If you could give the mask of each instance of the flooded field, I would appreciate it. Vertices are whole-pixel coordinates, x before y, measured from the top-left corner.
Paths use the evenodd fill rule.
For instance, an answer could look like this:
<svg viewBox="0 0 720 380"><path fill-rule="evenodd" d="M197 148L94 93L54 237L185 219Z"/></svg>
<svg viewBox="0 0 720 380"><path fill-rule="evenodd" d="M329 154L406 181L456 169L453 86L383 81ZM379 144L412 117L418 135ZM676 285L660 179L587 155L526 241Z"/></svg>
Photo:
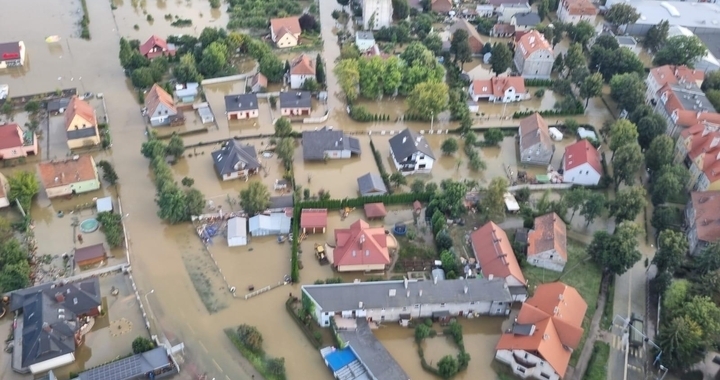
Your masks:
<svg viewBox="0 0 720 380"><path fill-rule="evenodd" d="M206 27L225 28L228 21L228 16L223 7L216 9L210 8L210 2L201 0L111 0L116 27L123 35L144 41L154 34L164 38L170 35L193 34L198 34ZM176 27L170 24L179 19L187 19L192 20L192 26Z"/></svg>

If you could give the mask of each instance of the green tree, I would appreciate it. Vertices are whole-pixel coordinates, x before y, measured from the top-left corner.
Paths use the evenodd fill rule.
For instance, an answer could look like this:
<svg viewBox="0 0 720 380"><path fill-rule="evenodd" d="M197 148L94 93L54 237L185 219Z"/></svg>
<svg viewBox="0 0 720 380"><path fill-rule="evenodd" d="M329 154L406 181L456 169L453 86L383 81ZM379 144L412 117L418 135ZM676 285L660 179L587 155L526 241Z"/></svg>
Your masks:
<svg viewBox="0 0 720 380"><path fill-rule="evenodd" d="M422 41L424 46L435 55L439 55L442 49L442 45L443 43L442 39L438 33L430 33Z"/></svg>
<svg viewBox="0 0 720 380"><path fill-rule="evenodd" d="M183 186L188 187L192 187L194 184L194 179L186 176L187 177L182 178L181 183Z"/></svg>
<svg viewBox="0 0 720 380"><path fill-rule="evenodd" d="M701 359L699 352L702 346L703 332L701 327L694 321L686 317L677 317L662 325L659 330L657 341L659 346L663 353L662 358L662 362L666 367L681 370L689 368Z"/></svg>
<svg viewBox="0 0 720 380"><path fill-rule="evenodd" d="M669 29L669 22L666 20L662 20L659 24L653 25L648 31L643 42L644 47L653 53L657 52L665 43L668 37Z"/></svg>
<svg viewBox="0 0 720 380"><path fill-rule="evenodd" d="M160 157L164 158L166 154L167 147L162 141L155 139L151 139L147 141L142 143L141 148L141 152L143 156L151 160L156 157Z"/></svg>
<svg viewBox="0 0 720 380"><path fill-rule="evenodd" d="M116 184L119 178L113 167L107 160L102 160L97 163L97 166L101 168L103 172L103 177L106 181L112 185Z"/></svg>
<svg viewBox="0 0 720 380"><path fill-rule="evenodd" d="M565 56L564 61L564 65L571 71L579 67L587 65L584 57L582 45L578 43L573 43L569 48Z"/></svg>
<svg viewBox="0 0 720 380"><path fill-rule="evenodd" d="M613 179L616 191L618 189L620 184L623 183L629 186L633 185L638 175L638 171L641 169L644 159L640 146L636 143L621 146L613 156Z"/></svg>
<svg viewBox="0 0 720 380"><path fill-rule="evenodd" d="M190 53L187 53L180 58L180 62L173 68L173 74L176 79L179 83L196 82L200 82L202 79L202 75L199 73L194 56Z"/></svg>
<svg viewBox="0 0 720 380"><path fill-rule="evenodd" d="M20 244L18 240L14 238L10 238L9 240L3 241L0 245L0 268L6 266L28 261L28 253L26 249Z"/></svg>
<svg viewBox="0 0 720 380"><path fill-rule="evenodd" d="M663 47L656 52L652 63L657 66L668 65L685 65L689 67L694 67L694 63L700 58L705 56L707 49L699 37L694 35L688 36L681 35L668 38Z"/></svg>
<svg viewBox="0 0 720 380"><path fill-rule="evenodd" d="M324 85L326 80L325 69L321 54L318 53L315 60L316 64L315 73L316 80L319 84Z"/></svg>
<svg viewBox="0 0 720 380"><path fill-rule="evenodd" d="M414 332L416 342L422 342L422 341L430 336L430 327L424 324L420 324L415 327Z"/></svg>
<svg viewBox="0 0 720 380"><path fill-rule="evenodd" d="M497 76L502 73L506 72L512 65L513 55L509 48L505 43L501 42L496 42L493 46L490 59L491 69Z"/></svg>
<svg viewBox="0 0 720 380"><path fill-rule="evenodd" d="M672 164L674 152L674 141L670 136L662 135L657 137L651 142L649 147L645 154L645 160L647 168L652 172L658 171L664 166Z"/></svg>
<svg viewBox="0 0 720 380"><path fill-rule="evenodd" d="M458 151L459 146L457 140L451 137L444 140L441 146L441 149L444 155L451 155Z"/></svg>
<svg viewBox="0 0 720 380"><path fill-rule="evenodd" d="M676 226L678 218L677 217L677 210L673 207L655 207L652 215L651 222L651 226L659 233L672 227Z"/></svg>
<svg viewBox="0 0 720 380"><path fill-rule="evenodd" d="M457 29L452 35L451 42L449 50L454 57L453 64L460 64L461 68L463 64L472 60L472 52L470 48L468 37L468 32L463 29Z"/></svg>
<svg viewBox="0 0 720 380"><path fill-rule="evenodd" d="M673 274L677 268L681 265L684 255L687 253L688 247L687 237L683 233L670 230L665 230L660 232L658 239L658 249L651 263L655 264L659 272L666 271Z"/></svg>
<svg viewBox="0 0 720 380"><path fill-rule="evenodd" d="M447 109L449 97L447 84L434 82L424 82L419 84L415 87L407 98L408 108L409 112L422 118L428 120L439 115L443 111Z"/></svg>
<svg viewBox="0 0 720 380"><path fill-rule="evenodd" d="M639 134L636 126L626 119L620 119L612 124L610 131L610 141L609 148L615 154L619 148L623 146L633 144L638 140Z"/></svg>
<svg viewBox="0 0 720 380"><path fill-rule="evenodd" d="M412 183L410 187L411 187L411 192L414 193L421 193L425 192L425 184L423 180L421 179L415 179Z"/></svg>
<svg viewBox="0 0 720 380"><path fill-rule="evenodd" d="M563 198L565 202L568 207L572 212L570 220L574 218L576 212L582 209L583 205L586 201L588 199L589 193L585 188L581 187L576 187L571 189L571 190L564 194Z"/></svg>
<svg viewBox="0 0 720 380"><path fill-rule="evenodd" d="M651 195L653 205L659 205L663 204L673 197L678 196L684 191L684 185L687 184L690 178L690 172L682 165L666 165L653 175L653 181Z"/></svg>
<svg viewBox="0 0 720 380"><path fill-rule="evenodd" d="M25 104L24 109L27 112L31 114L36 114L40 109L40 103L35 100L31 100Z"/></svg>
<svg viewBox="0 0 720 380"><path fill-rule="evenodd" d="M20 171L8 177L9 191L7 195L9 201L18 201L27 214L30 212L33 197L39 193L40 186L34 172L24 171Z"/></svg>
<svg viewBox="0 0 720 380"><path fill-rule="evenodd" d="M340 54L340 59L343 60L355 60L359 59L361 54L356 45L354 44L345 44L342 48Z"/></svg>
<svg viewBox="0 0 720 380"><path fill-rule="evenodd" d="M605 16L605 20L610 23L617 27L617 26L633 24L640 18L640 15L634 7L629 4L625 3L616 3L609 9Z"/></svg>
<svg viewBox="0 0 720 380"><path fill-rule="evenodd" d="M27 260L4 266L0 270L0 290L4 293L19 289L26 288L30 282L29 278L31 269Z"/></svg>
<svg viewBox="0 0 720 380"><path fill-rule="evenodd" d="M620 275L624 273L636 263L641 258L641 254L637 249L637 237L641 231L639 227L633 222L626 221L619 224L612 235L604 231L597 231L587 249L588 254L609 273Z"/></svg>
<svg viewBox="0 0 720 380"><path fill-rule="evenodd" d="M274 125L275 136L279 137L283 137L290 136L293 130L290 120L284 117L280 117L282 118L277 119Z"/></svg>
<svg viewBox="0 0 720 380"><path fill-rule="evenodd" d="M358 59L343 59L335 67L334 72L337 78L338 83L341 89L345 94L348 101L352 102L358 97L358 88L360 79Z"/></svg>
<svg viewBox="0 0 720 380"><path fill-rule="evenodd" d="M537 3L537 9L538 17L539 15L541 21L544 21L550 11L549 8L548 0L542 0L538 2ZM548 38L546 34L545 37L548 41L552 41L552 37ZM553 28L545 28L545 30L553 30Z"/></svg>
<svg viewBox="0 0 720 380"><path fill-rule="evenodd" d="M496 177L491 180L484 198L481 201L481 205L485 210L489 219L494 220L500 220L504 218L505 212L505 205L504 196L507 191L508 183L504 177Z"/></svg>
<svg viewBox="0 0 720 380"><path fill-rule="evenodd" d="M639 134L638 141L643 150L647 150L654 139L666 133L667 125L665 118L658 114L654 113L642 118L637 124L637 129Z"/></svg>
<svg viewBox="0 0 720 380"><path fill-rule="evenodd" d="M454 377L457 373L459 369L459 365L456 358L451 355L446 355L438 361L438 372L443 379L450 379Z"/></svg>
<svg viewBox="0 0 720 380"><path fill-rule="evenodd" d="M181 137L175 132L173 132L167 146L166 150L166 154L174 157L175 160L179 159L183 155L185 150L184 143Z"/></svg>
<svg viewBox="0 0 720 380"><path fill-rule="evenodd" d="M646 203L645 196L646 196L646 192L644 188L639 186L632 186L621 190L616 193L616 197L610 204L610 215L615 216L616 222L620 223L624 221L633 221L643 209Z"/></svg>
<svg viewBox="0 0 720 380"><path fill-rule="evenodd" d="M441 252L440 257L442 264L442 266L446 273L453 272L457 273L458 269L458 263L457 256L451 251L446 251Z"/></svg>
<svg viewBox="0 0 720 380"><path fill-rule="evenodd" d="M241 343L249 350L253 352L258 353L262 352L263 337L259 331L253 326L243 324L238 327L237 331L238 337Z"/></svg>
<svg viewBox="0 0 720 380"><path fill-rule="evenodd" d="M392 0L393 19L398 20L403 20L408 17L410 8L407 0Z"/></svg>
<svg viewBox="0 0 720 380"><path fill-rule="evenodd" d="M198 190L194 188L186 189L185 197L186 201L187 214L190 216L196 216L202 214L205 208L206 201L204 195Z"/></svg>
<svg viewBox="0 0 720 380"><path fill-rule="evenodd" d="M619 109L623 109L629 112L634 111L636 107L644 103L645 92L646 88L643 80L635 73L627 73L613 76L610 81L611 97L618 105Z"/></svg>
<svg viewBox="0 0 720 380"><path fill-rule="evenodd" d="M483 141L486 146L497 146L504 138L504 134L501 129L497 128L491 128L483 131Z"/></svg>
<svg viewBox="0 0 720 380"><path fill-rule="evenodd" d="M576 25L572 25L569 27L567 32L572 41L581 44L582 46L586 45L590 38L595 35L595 27L587 21L581 19Z"/></svg>
<svg viewBox="0 0 720 380"><path fill-rule="evenodd" d="M720 333L720 309L710 297L700 296L694 296L687 302L683 304L680 312L689 319L696 322L700 326L703 331L703 338L704 346L708 346L715 343L717 338Z"/></svg>
<svg viewBox="0 0 720 380"><path fill-rule="evenodd" d="M134 339L132 343L132 350L134 354L140 354L152 350L155 346L154 342L144 337L141 336Z"/></svg>
<svg viewBox="0 0 720 380"><path fill-rule="evenodd" d="M365 59L359 60L359 79L360 95L369 99L377 99L382 95L383 91L382 77L384 73L385 65L384 61L379 57L376 56L369 59Z"/></svg>
<svg viewBox="0 0 720 380"><path fill-rule="evenodd" d="M402 73L403 65L399 58L393 55L384 61L384 70L382 82L384 94L394 96L397 92L402 82Z"/></svg>
<svg viewBox="0 0 720 380"><path fill-rule="evenodd" d="M602 75L598 73L594 73L586 77L581 83L579 87L580 96L585 99L585 107L587 108L590 98L597 97L602 94L603 80Z"/></svg>
<svg viewBox="0 0 720 380"><path fill-rule="evenodd" d="M285 71L283 62L276 56L271 54L267 54L259 62L258 68L261 73L266 76L269 82L273 83L277 83L281 82Z"/></svg>
<svg viewBox="0 0 720 380"><path fill-rule="evenodd" d="M472 146L476 145L478 141L478 138L476 133L472 131L468 131L464 136L464 140L465 144Z"/></svg>
<svg viewBox="0 0 720 380"><path fill-rule="evenodd" d="M398 172L393 172L390 176L389 181L397 188L398 188L403 185L407 185L407 179L402 173Z"/></svg>
<svg viewBox="0 0 720 380"><path fill-rule="evenodd" d="M270 204L270 193L267 187L262 182L251 182L247 188L240 191L240 202L243 209L247 214L253 216L266 210Z"/></svg>
<svg viewBox="0 0 720 380"><path fill-rule="evenodd" d="M286 377L285 360L284 358L270 358L266 360L266 369L271 376L278 379L282 379Z"/></svg>
<svg viewBox="0 0 720 380"><path fill-rule="evenodd" d="M694 264L695 272L701 275L711 272L717 271L720 267L720 242L712 242L709 246L705 247L695 259Z"/></svg>
<svg viewBox="0 0 720 380"><path fill-rule="evenodd" d="M198 65L199 72L206 77L212 77L218 75L227 67L228 57L227 47L221 42L217 41L213 42L202 51L201 59Z"/></svg>
<svg viewBox="0 0 720 380"><path fill-rule="evenodd" d="M156 202L159 206L158 217L166 221L171 224L176 224L189 220L189 216L186 203L186 197L184 192L174 183L168 182L159 187L158 193L156 198Z"/></svg>
<svg viewBox="0 0 720 380"><path fill-rule="evenodd" d="M284 137L279 140L276 147L275 152L281 160L286 170L291 170L292 166L295 148L293 139L289 137Z"/></svg>
<svg viewBox="0 0 720 380"><path fill-rule="evenodd" d="M132 72L131 77L131 81L134 87L142 89L151 87L155 82L153 75L153 71L148 67L143 67L137 69Z"/></svg>

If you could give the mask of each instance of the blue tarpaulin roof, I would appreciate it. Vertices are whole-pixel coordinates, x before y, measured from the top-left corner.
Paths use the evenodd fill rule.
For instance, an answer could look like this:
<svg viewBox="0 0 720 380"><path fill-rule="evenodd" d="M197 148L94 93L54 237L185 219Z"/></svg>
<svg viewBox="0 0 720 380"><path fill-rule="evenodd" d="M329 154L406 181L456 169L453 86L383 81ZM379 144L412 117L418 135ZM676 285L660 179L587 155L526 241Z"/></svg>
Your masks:
<svg viewBox="0 0 720 380"><path fill-rule="evenodd" d="M346 348L341 350L337 350L329 354L325 358L329 367L334 373L340 370L357 359L355 355L350 348Z"/></svg>

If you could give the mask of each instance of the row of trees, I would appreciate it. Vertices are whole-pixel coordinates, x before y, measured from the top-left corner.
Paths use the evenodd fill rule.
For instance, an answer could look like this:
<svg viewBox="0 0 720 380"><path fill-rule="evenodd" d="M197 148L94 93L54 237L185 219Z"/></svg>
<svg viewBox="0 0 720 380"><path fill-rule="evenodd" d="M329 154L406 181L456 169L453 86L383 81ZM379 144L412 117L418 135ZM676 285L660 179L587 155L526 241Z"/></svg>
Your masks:
<svg viewBox="0 0 720 380"><path fill-rule="evenodd" d="M14 236L14 232L13 227L7 219L0 218L0 292L4 293L15 290L27 287L30 283L30 277L31 269L29 263L29 254L27 250Z"/></svg>
<svg viewBox="0 0 720 380"><path fill-rule="evenodd" d="M147 158L151 160L151 165L154 175L154 181L157 191L155 200L159 207L158 216L169 223L174 224L189 221L193 215L201 215L205 207L205 196L198 190L188 185L185 190L175 180L172 170L166 160L170 155L176 160L180 158L184 151L184 145L180 136L174 133L167 145L158 139L152 132L148 141L142 144L141 153ZM184 182L191 185L189 181Z"/></svg>

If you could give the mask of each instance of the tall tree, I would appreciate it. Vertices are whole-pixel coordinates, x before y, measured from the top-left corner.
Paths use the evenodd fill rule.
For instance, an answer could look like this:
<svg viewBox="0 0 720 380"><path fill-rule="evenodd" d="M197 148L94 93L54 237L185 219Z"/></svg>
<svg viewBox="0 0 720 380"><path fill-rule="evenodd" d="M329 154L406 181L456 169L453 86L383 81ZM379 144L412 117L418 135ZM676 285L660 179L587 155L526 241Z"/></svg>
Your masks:
<svg viewBox="0 0 720 380"><path fill-rule="evenodd" d="M513 57L512 53L506 44L501 42L496 42L493 47L491 54L490 62L492 71L498 76L498 75L507 71L511 66Z"/></svg>
<svg viewBox="0 0 720 380"><path fill-rule="evenodd" d="M578 43L573 43L569 48L565 56L564 61L565 66L571 71L581 66L587 65L584 57L582 45Z"/></svg>
<svg viewBox="0 0 720 380"><path fill-rule="evenodd" d="M563 195L563 199L565 200L568 207L572 212L570 220L574 218L576 212L581 209L584 203L588 196L588 192L585 188L581 187L572 188L572 189Z"/></svg>
<svg viewBox="0 0 720 380"><path fill-rule="evenodd" d="M658 172L653 172L652 197L653 205L659 205L663 204L673 197L679 196L684 190L685 186L689 181L690 177L690 173L686 167L682 165L665 165Z"/></svg>
<svg viewBox="0 0 720 380"><path fill-rule="evenodd" d="M707 53L707 49L699 37L694 35L688 36L681 35L668 38L666 42L660 50L658 50L653 59L653 64L657 66L668 65L685 65L693 68L696 61Z"/></svg>
<svg viewBox="0 0 720 380"><path fill-rule="evenodd" d="M207 46L202 52L201 59L198 65L199 71L206 77L211 77L220 74L226 67L228 63L228 56L227 47L222 42L216 41Z"/></svg>
<svg viewBox="0 0 720 380"><path fill-rule="evenodd" d="M616 152L620 147L635 143L637 140L639 135L636 126L627 119L619 119L612 124L610 131L610 142L609 147L612 152Z"/></svg>
<svg viewBox="0 0 720 380"><path fill-rule="evenodd" d="M595 27L587 21L581 19L576 25L572 25L569 27L567 32L572 41L580 44L584 47L593 35L595 35Z"/></svg>
<svg viewBox="0 0 720 380"><path fill-rule="evenodd" d="M644 188L639 186L634 186L625 188L617 192L615 199L610 202L610 215L615 216L616 222L620 223L624 221L633 221L642 210L646 204L646 192Z"/></svg>
<svg viewBox="0 0 720 380"><path fill-rule="evenodd" d="M407 98L408 111L426 120L430 120L432 117L436 117L448 107L448 101L449 97L447 84L443 83L424 82L417 85Z"/></svg>
<svg viewBox="0 0 720 380"><path fill-rule="evenodd" d="M616 26L626 25L633 24L640 18L640 14L637 11L632 5L625 3L617 3L612 5L612 6L605 15L605 20L610 23Z"/></svg>
<svg viewBox="0 0 720 380"><path fill-rule="evenodd" d="M579 90L580 92L580 96L585 99L585 108L587 108L590 98L596 97L602 95L603 79L602 75L598 73L595 73L588 76L581 82Z"/></svg>
<svg viewBox="0 0 720 380"><path fill-rule="evenodd" d="M643 42L644 47L653 53L658 51L665 43L668 37L669 29L669 23L667 20L663 20L658 24L652 26L648 31Z"/></svg>
<svg viewBox="0 0 720 380"><path fill-rule="evenodd" d="M695 322L686 317L677 317L662 325L661 325L657 341L659 346L663 353L662 358L662 362L666 367L681 370L689 368L696 363L702 358L698 353L702 346L703 331L699 325Z"/></svg>
<svg viewBox="0 0 720 380"><path fill-rule="evenodd" d="M464 63L472 61L472 54L469 43L467 30L462 29L457 29L452 35L451 43L449 52L454 56L454 63L457 64L459 63L461 68Z"/></svg>
<svg viewBox="0 0 720 380"><path fill-rule="evenodd" d="M456 139L451 137L444 140L441 146L441 149L444 155L452 155L457 151L459 146L457 141Z"/></svg>
<svg viewBox="0 0 720 380"><path fill-rule="evenodd" d="M171 224L177 224L189 220L189 216L187 206L185 194L175 183L170 182L166 182L159 188L156 201L159 207L158 214L157 216Z"/></svg>
<svg viewBox="0 0 720 380"><path fill-rule="evenodd" d="M176 80L180 83L195 82L199 82L202 80L202 76L199 72L197 68L196 62L194 57L191 53L187 53L180 58L180 62L173 69L173 74Z"/></svg>
<svg viewBox="0 0 720 380"><path fill-rule="evenodd" d="M275 151L279 158L282 162L286 170L290 170L292 167L295 146L294 145L294 140L289 137L284 137L279 140L276 147Z"/></svg>
<svg viewBox="0 0 720 380"><path fill-rule="evenodd" d="M643 150L647 150L654 139L666 133L667 125L666 119L658 114L654 113L639 120L637 124L638 135L638 142Z"/></svg>
<svg viewBox="0 0 720 380"><path fill-rule="evenodd" d="M619 109L623 109L628 112L632 112L640 105L644 103L645 91L646 89L644 81L635 73L627 73L613 76L610 81L611 95L612 99L618 104Z"/></svg>
<svg viewBox="0 0 720 380"><path fill-rule="evenodd" d="M282 62L276 55L268 54L259 60L259 64L258 68L259 72L266 76L269 82L274 83L278 83L282 81L283 76L286 72L284 66Z"/></svg>
<svg viewBox="0 0 720 380"><path fill-rule="evenodd" d="M640 228L635 223L626 221L619 224L612 235L604 231L597 231L587 249L588 254L606 271L612 274L620 275L624 273L636 263L641 258L641 254L637 249L637 236L640 232Z"/></svg>
<svg viewBox="0 0 720 380"><path fill-rule="evenodd" d="M316 57L316 71L315 75L316 79L317 82L322 85L325 85L326 78L325 73L325 69L321 54L318 53Z"/></svg>
<svg viewBox="0 0 720 380"><path fill-rule="evenodd" d="M624 183L629 186L633 185L644 161L644 158L640 146L636 143L621 146L613 155L613 178L616 191L619 187L620 183Z"/></svg>
<svg viewBox="0 0 720 380"><path fill-rule="evenodd" d="M341 89L345 94L348 101L352 102L358 97L358 87L360 79L359 66L358 60L354 59L346 59L340 61L335 67L334 72L337 78L338 83Z"/></svg>
<svg viewBox="0 0 720 380"><path fill-rule="evenodd" d="M537 2L537 13L540 18L541 22L545 19L550 12L549 5L549 1L547 0L541 0ZM548 41L552 41L552 38L547 39L547 35L546 38ZM551 29L552 31L552 28L545 28L547 29Z"/></svg>
<svg viewBox="0 0 720 380"><path fill-rule="evenodd" d="M672 163L673 159L675 145L672 138L667 135L662 135L655 138L651 143L645 154L645 160L647 168L652 172L658 171L663 167Z"/></svg>
<svg viewBox="0 0 720 380"><path fill-rule="evenodd" d="M253 216L266 210L270 204L270 193L267 187L261 182L251 182L247 188L240 191L240 203L244 211L249 215Z"/></svg>
<svg viewBox="0 0 720 380"><path fill-rule="evenodd" d="M407 0L392 0L393 19L398 20L403 20L407 18L409 14L409 5Z"/></svg>
<svg viewBox="0 0 720 380"><path fill-rule="evenodd" d="M97 163L97 166L101 168L103 172L103 177L106 181L112 185L116 184L118 180L118 176L113 167L107 160L102 160Z"/></svg>
<svg viewBox="0 0 720 380"><path fill-rule="evenodd" d="M8 181L10 189L7 195L8 200L12 202L14 201L18 201L26 213L29 213L31 208L33 198L39 192L40 186L34 172L26 171L20 171L8 177Z"/></svg>
<svg viewBox="0 0 720 380"><path fill-rule="evenodd" d="M580 215L584 217L586 222L586 226L588 226L598 217L602 215L605 210L607 202L604 195L600 193L594 192L590 192L584 202L580 211Z"/></svg>
<svg viewBox="0 0 720 380"><path fill-rule="evenodd" d="M183 155L185 149L183 139L175 132L173 132L167 146L166 150L166 154L172 156L177 160Z"/></svg>
<svg viewBox="0 0 720 380"><path fill-rule="evenodd" d="M280 117L282 118L277 119L274 125L275 137L284 137L289 136L292 132L292 126L290 120L285 117Z"/></svg>
<svg viewBox="0 0 720 380"><path fill-rule="evenodd" d="M655 264L659 272L667 271L670 273L674 273L675 271L682 263L683 258L687 252L688 248L688 242L687 237L683 233L671 230L665 230L660 232L658 240L658 250L653 258L652 263Z"/></svg>

